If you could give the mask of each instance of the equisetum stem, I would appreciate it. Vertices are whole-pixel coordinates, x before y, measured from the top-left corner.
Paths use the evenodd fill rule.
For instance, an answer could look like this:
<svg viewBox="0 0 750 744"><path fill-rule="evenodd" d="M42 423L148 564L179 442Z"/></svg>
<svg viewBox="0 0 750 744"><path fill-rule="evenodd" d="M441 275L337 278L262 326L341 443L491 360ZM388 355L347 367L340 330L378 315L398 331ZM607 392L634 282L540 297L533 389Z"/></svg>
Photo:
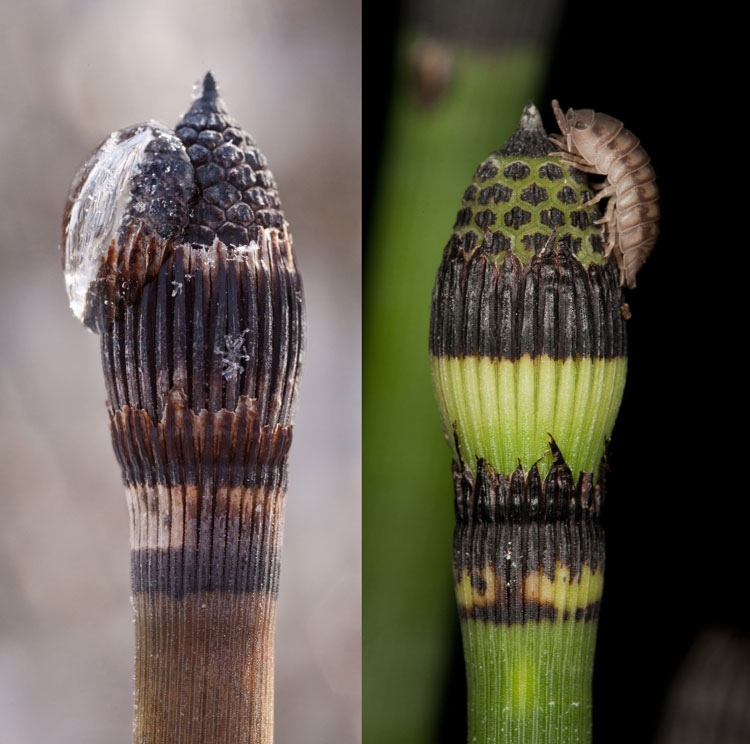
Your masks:
<svg viewBox="0 0 750 744"><path fill-rule="evenodd" d="M257 428L257 416L245 400L234 411L196 414L185 409L183 397L175 392L169 396L163 422L155 431L142 412L116 412L113 418L114 444L129 481L128 498L131 515L132 578L136 629L135 696L136 742L216 742L272 741L273 716L273 643L284 503L284 462L290 434L279 429L274 437ZM167 465L176 475L149 483L129 462L139 441L155 441L170 460L161 463L158 453L153 460L157 474ZM257 465L243 466L243 460L255 449ZM187 471L191 456L199 465L195 477Z"/></svg>
<svg viewBox="0 0 750 744"><path fill-rule="evenodd" d="M129 501L133 514L133 591L136 627L135 703L137 740L147 742L185 741L268 742L272 740L273 708L273 644L278 563L284 494L277 489L222 487L207 482L203 487L206 499L224 503L225 514L215 519L213 532L218 533L217 523L226 520L230 527L221 534L203 536L208 544L187 554L153 552L147 498L131 492ZM192 573L186 563L200 562L212 564L212 576L204 574L201 585L191 587L184 579ZM169 538L200 545L200 527L190 536L180 526L169 530ZM191 508L180 488L164 494L171 502L165 510ZM211 552L208 562L200 553Z"/></svg>
<svg viewBox="0 0 750 744"><path fill-rule="evenodd" d="M99 333L114 450L122 469L131 518L131 560L136 639L134 741L138 744L271 743L273 738L273 645L287 469L303 337L302 289L274 181L252 139L229 118L209 72L201 94L173 132L152 122L112 134L76 178L66 212L65 263L72 308L88 326Z"/></svg>
<svg viewBox="0 0 750 744"><path fill-rule="evenodd" d="M596 628L603 585L604 539L599 519L603 495L604 455L621 399L626 373L626 333L618 271L613 258L605 255L596 208L583 206L591 194L585 175L549 155L555 148L547 138L537 110L529 104L514 136L480 165L467 191L440 267L433 296L431 330L432 373L446 436L453 449L456 520L454 543L454 574L467 669L469 742L504 744L586 744L591 741L591 686Z"/></svg>
<svg viewBox="0 0 750 744"><path fill-rule="evenodd" d="M457 595L467 667L469 742L584 742L591 727L591 680L597 617L602 588L604 541L599 519L599 497L589 479L581 479L577 489L570 471L557 452L557 459L543 482L535 469L526 477L520 468L509 479L498 475L482 464L476 479L455 467L457 519L454 544Z"/></svg>

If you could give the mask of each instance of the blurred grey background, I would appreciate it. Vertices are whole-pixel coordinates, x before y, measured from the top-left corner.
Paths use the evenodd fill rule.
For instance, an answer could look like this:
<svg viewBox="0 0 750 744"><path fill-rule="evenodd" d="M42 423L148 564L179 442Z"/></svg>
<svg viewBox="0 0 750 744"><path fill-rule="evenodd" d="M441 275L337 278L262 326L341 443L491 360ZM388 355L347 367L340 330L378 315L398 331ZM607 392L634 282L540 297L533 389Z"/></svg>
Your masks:
<svg viewBox="0 0 750 744"><path fill-rule="evenodd" d="M231 114L256 138L277 180L306 289L309 340L290 468L277 633L276 738L279 743L360 742L360 520L361 28L360 3L353 0L221 0L214 3L76 0L4 3L0 36L0 609L0 744L127 743L131 738L132 623L129 596L128 519L119 470L111 450L97 337L87 332L68 309L58 249L61 215L69 184L78 166L110 131L151 118L173 125L191 102L192 88L208 69L213 70Z"/></svg>

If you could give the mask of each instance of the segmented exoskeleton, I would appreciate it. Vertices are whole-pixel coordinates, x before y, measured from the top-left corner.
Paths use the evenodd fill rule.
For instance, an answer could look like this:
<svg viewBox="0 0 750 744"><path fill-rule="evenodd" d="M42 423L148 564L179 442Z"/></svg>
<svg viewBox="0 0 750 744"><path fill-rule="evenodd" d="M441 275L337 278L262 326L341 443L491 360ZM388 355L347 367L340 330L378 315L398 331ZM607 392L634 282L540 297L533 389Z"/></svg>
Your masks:
<svg viewBox="0 0 750 744"><path fill-rule="evenodd" d="M598 194L586 204L590 205L608 197L605 215L597 224L608 224L607 255L613 250L620 270L621 282L631 288L635 287L635 276L653 248L658 233L659 207L659 193L655 181L656 176L649 157L637 137L624 127L623 123L610 116L587 109L575 110L571 108L564 115L557 100L552 100L552 107L562 135L549 135L552 141L564 148L565 152L557 153L567 163L586 172L603 175L607 178Z"/></svg>

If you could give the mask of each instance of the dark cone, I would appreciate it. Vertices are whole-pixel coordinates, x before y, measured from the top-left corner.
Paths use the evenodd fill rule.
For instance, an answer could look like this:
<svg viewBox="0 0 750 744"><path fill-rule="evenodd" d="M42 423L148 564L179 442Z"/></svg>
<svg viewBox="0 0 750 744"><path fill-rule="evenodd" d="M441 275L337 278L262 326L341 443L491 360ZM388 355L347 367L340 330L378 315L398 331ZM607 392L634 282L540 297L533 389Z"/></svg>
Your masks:
<svg viewBox="0 0 750 744"><path fill-rule="evenodd" d="M194 245L208 247L217 239L229 246L244 247L258 242L261 228L274 227L282 230L285 223L276 185L265 158L250 135L242 130L228 114L211 72L204 77L202 92L176 126L176 134L183 142L195 170L197 193L185 239Z"/></svg>

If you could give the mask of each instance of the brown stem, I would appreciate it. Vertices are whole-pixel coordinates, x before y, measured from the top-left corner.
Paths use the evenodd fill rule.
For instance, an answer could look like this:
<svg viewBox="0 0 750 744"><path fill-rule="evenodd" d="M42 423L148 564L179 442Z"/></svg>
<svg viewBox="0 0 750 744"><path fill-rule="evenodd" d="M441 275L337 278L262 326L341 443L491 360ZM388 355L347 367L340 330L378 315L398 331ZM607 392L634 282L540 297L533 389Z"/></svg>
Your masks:
<svg viewBox="0 0 750 744"><path fill-rule="evenodd" d="M270 743L273 739L273 671L274 631L284 497L283 491L241 487L232 489L218 488L199 497L196 489L130 489L129 496L132 517L133 583L136 640L134 740L135 744ZM197 513L197 497L214 506L213 527L200 536L199 520L192 520L193 530L179 522L168 524L170 512ZM154 547L166 538L170 546L184 541L183 549ZM208 576L195 568L200 558L212 570ZM186 547L198 538L198 547ZM204 546L199 538L208 537Z"/></svg>
<svg viewBox="0 0 750 744"><path fill-rule="evenodd" d="M291 437L290 428L260 426L254 401L242 397L236 410L195 413L187 407L184 392L174 388L166 400L162 421L155 423L146 411L128 406L112 415L113 443L127 481L131 523L132 586L136 628L134 744L271 743L273 726L273 647L286 474L286 457Z"/></svg>
<svg viewBox="0 0 750 744"><path fill-rule="evenodd" d="M275 182L252 138L229 117L210 73L204 79L203 91L173 131L152 122L113 133L76 175L64 214L65 275L74 313L99 334L114 448L123 472L131 514L132 581L136 625L135 744L266 744L272 742L273 640L288 451L302 355L304 324L302 290Z"/></svg>

